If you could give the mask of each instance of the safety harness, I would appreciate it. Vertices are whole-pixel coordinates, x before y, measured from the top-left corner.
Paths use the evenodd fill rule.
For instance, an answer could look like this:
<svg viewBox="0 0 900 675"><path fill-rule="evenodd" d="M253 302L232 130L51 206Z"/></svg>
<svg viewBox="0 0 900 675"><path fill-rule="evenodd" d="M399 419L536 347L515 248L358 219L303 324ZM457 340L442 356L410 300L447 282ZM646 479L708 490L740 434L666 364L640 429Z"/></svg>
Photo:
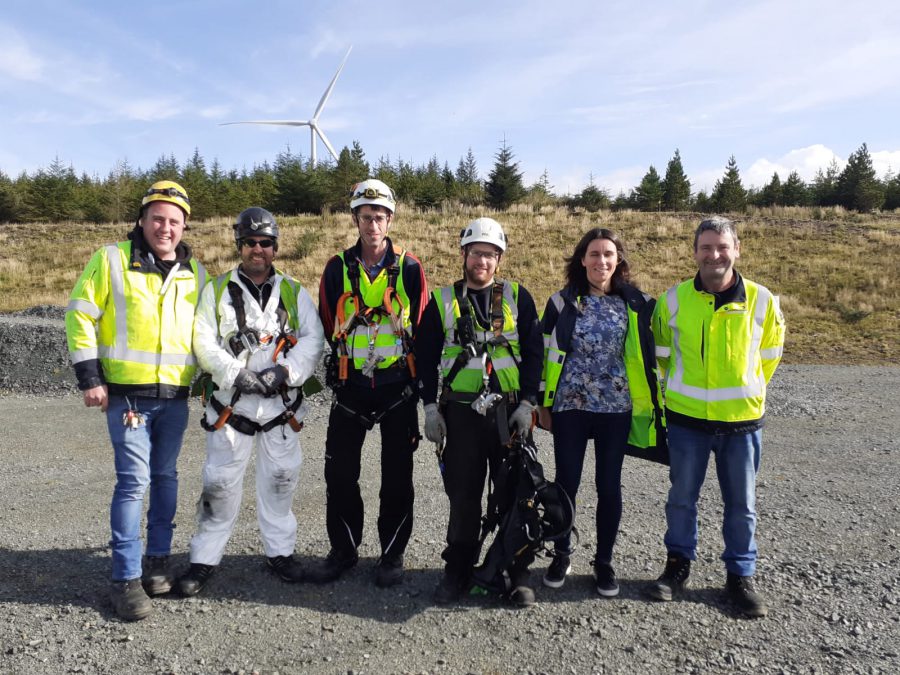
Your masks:
<svg viewBox="0 0 900 675"><path fill-rule="evenodd" d="M416 377L415 363L408 334L403 325L402 314L404 307L403 300L395 289L402 269L398 263L402 252L394 249L395 259L386 269L388 281L380 306L370 307L364 302L360 288L360 265L358 259L348 251L344 253L344 262L351 288L340 296L337 302L336 317L333 340L337 354L337 376L334 383L339 386L345 384L349 377L350 349L347 341L357 328L362 327L375 333L369 337L369 354L361 370L364 376L373 377L378 364L385 360L383 356L375 354L375 339L381 324L380 319L388 317L394 334L401 344L403 356L397 363L408 367L412 379ZM347 316L347 304L349 300L354 310ZM395 299L400 308L400 313L394 310Z"/></svg>
<svg viewBox="0 0 900 675"><path fill-rule="evenodd" d="M505 346L518 367L519 363L503 330L504 323L503 304L504 283L496 280L492 287L489 312L492 337L488 341L479 343L476 336L474 309L468 295L465 280L460 280L454 283L454 291L460 314L456 321L456 332L453 341L462 348L443 380L441 394L438 402L442 411L450 401L469 403L480 415L495 414L501 443L506 444L510 439L506 412L519 401L517 392L502 392L490 356L489 346ZM452 391L452 382L472 359L482 359L483 378L481 391L477 393ZM442 453L439 449L438 460L442 463Z"/></svg>
<svg viewBox="0 0 900 675"><path fill-rule="evenodd" d="M227 289L235 314L238 331L228 339L228 348L235 357L245 349L253 353L262 346L275 341L276 346L271 361L276 364L279 352L286 355L298 341L288 329L294 330L299 327L296 303L296 287L284 277L279 289L279 302L276 312L280 329L277 335L260 335L259 331L247 325L243 291L240 285L231 279L231 273L226 273L214 279L216 318L218 328L220 322L219 305L223 293ZM242 393L236 388L228 405L224 405L210 394L214 386L202 388L204 404L208 401L218 415L216 422L209 424L204 414L200 420L201 427L207 431L217 431L227 423L240 433L251 435L288 424L296 433L302 429L303 423L296 418L296 413L303 401L303 389L298 387L295 400L291 403L287 385L282 385L279 392L286 409L278 416L262 425L244 416L232 412ZM211 377L207 372L200 377L208 376L211 384Z"/></svg>

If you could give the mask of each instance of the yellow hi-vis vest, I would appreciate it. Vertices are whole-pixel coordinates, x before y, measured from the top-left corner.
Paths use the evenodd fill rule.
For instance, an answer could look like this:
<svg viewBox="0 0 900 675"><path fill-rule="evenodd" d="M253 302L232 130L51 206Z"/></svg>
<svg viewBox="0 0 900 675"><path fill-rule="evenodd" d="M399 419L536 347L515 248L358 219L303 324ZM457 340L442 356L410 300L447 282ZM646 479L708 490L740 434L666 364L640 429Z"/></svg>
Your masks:
<svg viewBox="0 0 900 675"><path fill-rule="evenodd" d="M371 315L371 325L357 325L347 337L347 346L350 358L355 369L361 370L369 357L371 345L373 355L384 357L377 365L377 369L384 369L394 366L397 362L405 357L402 337L395 334L391 319L387 313L376 310L384 309L384 295L389 283L389 272L387 268L381 270L374 280L370 280L358 261L351 261L356 265L359 272L359 296L361 312L368 308L375 310ZM410 300L405 290L403 279L403 267L405 256L405 251L396 252L397 254L396 265L398 269L395 291L399 299L393 299L391 304L407 337L411 335ZM348 270L348 262L344 259L345 251L338 254L343 263L343 276L344 292L353 292L353 287ZM356 310L352 298L347 297L344 309L346 317L352 317ZM336 332L339 327L336 320L335 325Z"/></svg>
<svg viewBox="0 0 900 675"><path fill-rule="evenodd" d="M627 318L627 329L624 347L624 361L632 407L631 425L627 442L631 446L643 449L657 447L657 423L664 427L664 422L660 419L662 411L654 405L654 399L661 406L662 394L653 361L655 357L653 353L643 354L639 315L626 300ZM551 332L544 335L545 352L542 385L544 392L542 405L552 408L567 353L560 346L557 339L558 321L566 302L560 291L551 296L550 302L557 312ZM575 305L580 303L581 298L576 296Z"/></svg>
<svg viewBox="0 0 900 675"><path fill-rule="evenodd" d="M508 345L496 342L494 331L481 325L473 316L475 331L475 345L478 349L478 356L470 359L449 384L452 392L477 394L482 391L485 371L481 355L483 350L498 379L502 392L512 392L520 390L518 365L521 352L517 329L519 284L503 280L499 282L503 285L502 296L502 335ZM458 342L457 323L461 313L455 287L451 285L433 292L444 328L444 343L441 359L441 376L445 379L463 348Z"/></svg>
<svg viewBox="0 0 900 675"><path fill-rule="evenodd" d="M67 347L73 364L99 358L106 383L127 385L158 384L180 387L188 387L197 368L192 352L193 321L200 293L206 281L206 269L193 257L189 267L175 266L165 279L159 273L146 273L128 269L133 243L126 241L104 247L95 252L72 291L66 314Z"/></svg>
<svg viewBox="0 0 900 675"><path fill-rule="evenodd" d="M658 301L653 318L657 358L665 377L666 407L671 411L701 420L731 422L759 420L765 413L766 386L782 357L785 327L777 296L759 284L743 279L746 296L745 301L727 303L716 310L714 295L696 290L693 278L669 289Z"/></svg>

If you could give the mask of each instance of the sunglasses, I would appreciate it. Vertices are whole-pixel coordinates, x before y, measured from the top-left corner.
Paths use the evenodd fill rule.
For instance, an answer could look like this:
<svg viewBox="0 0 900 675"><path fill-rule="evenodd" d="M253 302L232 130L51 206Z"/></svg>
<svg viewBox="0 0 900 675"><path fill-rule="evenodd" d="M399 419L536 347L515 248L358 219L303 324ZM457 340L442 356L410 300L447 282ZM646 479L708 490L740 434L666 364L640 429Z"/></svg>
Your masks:
<svg viewBox="0 0 900 675"><path fill-rule="evenodd" d="M189 204L190 202L188 196L179 190L173 187L166 188L151 188L146 191L145 196L150 196L155 194L164 195L173 198L178 198Z"/></svg>
<svg viewBox="0 0 900 675"><path fill-rule="evenodd" d="M275 244L275 239L252 240L254 239L245 239L241 240L242 247L243 246L251 249L258 245L264 249L272 248Z"/></svg>

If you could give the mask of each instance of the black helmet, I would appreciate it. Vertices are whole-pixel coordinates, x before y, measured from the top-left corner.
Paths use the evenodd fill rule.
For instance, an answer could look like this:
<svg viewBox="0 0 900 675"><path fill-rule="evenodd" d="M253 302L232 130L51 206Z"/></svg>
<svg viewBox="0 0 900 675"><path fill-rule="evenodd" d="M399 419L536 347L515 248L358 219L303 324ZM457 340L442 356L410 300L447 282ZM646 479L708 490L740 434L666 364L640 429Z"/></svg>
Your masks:
<svg viewBox="0 0 900 675"><path fill-rule="evenodd" d="M260 207L250 207L241 212L233 226L235 235L235 240L240 247L240 241L245 238L251 236L268 236L277 239L279 235L278 227L274 217L270 212Z"/></svg>

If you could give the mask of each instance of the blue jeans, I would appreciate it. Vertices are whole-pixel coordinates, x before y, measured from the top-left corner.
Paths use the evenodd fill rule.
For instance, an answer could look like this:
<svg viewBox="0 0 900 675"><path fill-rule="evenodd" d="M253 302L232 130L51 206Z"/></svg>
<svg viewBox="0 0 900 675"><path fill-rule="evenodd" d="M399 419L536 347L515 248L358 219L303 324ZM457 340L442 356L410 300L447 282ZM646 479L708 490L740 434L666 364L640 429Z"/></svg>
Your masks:
<svg viewBox="0 0 900 675"><path fill-rule="evenodd" d="M614 544L619 528L622 512L621 473L631 420L631 412L617 413L597 413L580 410L568 410L552 413L552 424L556 470L555 481L563 487L574 503L580 485L588 440L593 438L595 459L595 482L597 493L597 505L595 519L597 543L596 562L611 564ZM571 537L567 537L555 543L555 551L562 553L570 553Z"/></svg>
<svg viewBox="0 0 900 675"><path fill-rule="evenodd" d="M695 560L698 537L698 499L706 474L710 453L715 455L718 480L724 504L724 516L722 530L725 547L721 558L725 563L727 571L740 576L753 576L756 567L757 551L755 532L757 517L755 507L755 482L761 459L761 430L747 433L712 433L688 428L670 423L668 427L668 443L670 455L670 489L666 506L667 530L664 541L668 552L677 554L691 560Z"/></svg>
<svg viewBox="0 0 900 675"><path fill-rule="evenodd" d="M132 407L143 415L144 423L134 429L124 427L122 419L129 406L125 396L110 394L107 415L107 423L112 444L117 478L110 509L112 563L112 580L119 581L141 577L142 543L140 533L144 495L149 485L150 496L147 520L147 556L169 555L170 551L176 510L178 485L176 465L188 419L188 404L186 399L162 399L139 397L128 397Z"/></svg>

